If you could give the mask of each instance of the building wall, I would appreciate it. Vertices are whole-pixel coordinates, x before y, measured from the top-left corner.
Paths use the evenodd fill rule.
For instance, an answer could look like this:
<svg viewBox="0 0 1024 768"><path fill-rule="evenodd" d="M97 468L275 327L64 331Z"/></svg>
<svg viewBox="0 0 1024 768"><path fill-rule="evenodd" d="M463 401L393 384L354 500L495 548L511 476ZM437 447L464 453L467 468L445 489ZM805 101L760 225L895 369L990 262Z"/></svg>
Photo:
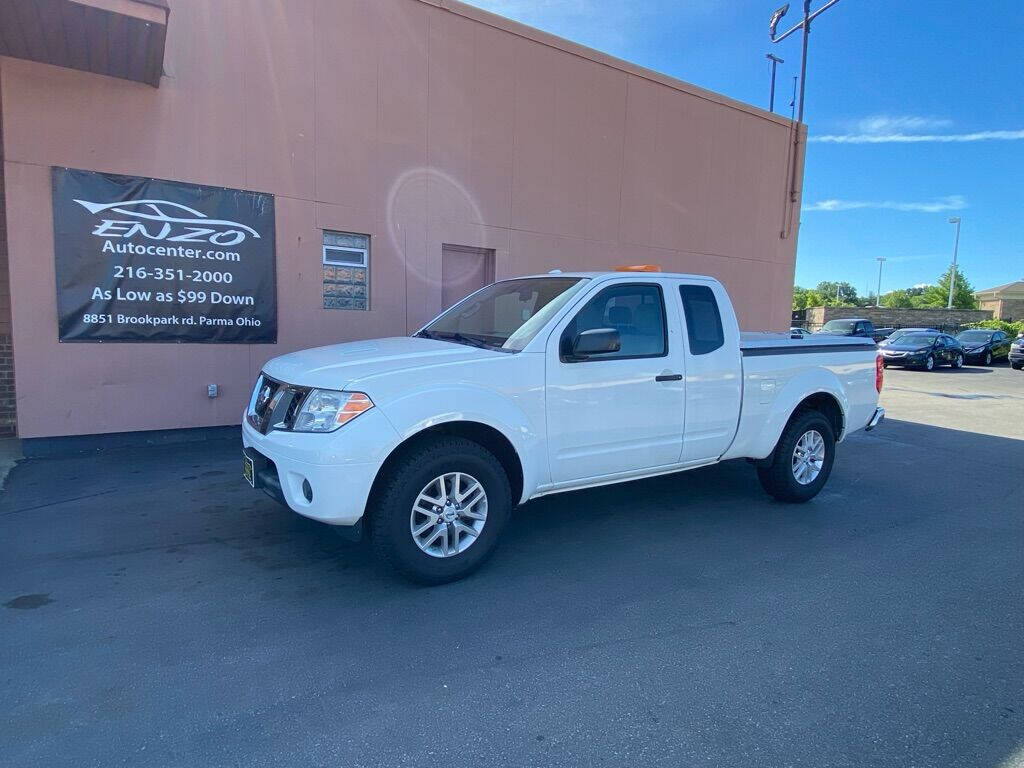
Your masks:
<svg viewBox="0 0 1024 768"><path fill-rule="evenodd" d="M848 318L867 318L878 328L893 327L931 327L946 329L993 318L991 309L969 310L926 309L871 307L811 307L806 310L806 324L815 330L829 320Z"/></svg>
<svg viewBox="0 0 1024 768"><path fill-rule="evenodd" d="M2 89L19 433L29 437L237 423L254 377L268 358L298 348L368 337L405 334L436 314L441 306L440 266L443 243L494 250L496 278L559 269L603 269L622 263L657 263L668 269L715 275L727 284L745 329L788 327L796 235L784 221L790 128L786 120L453 2L427 0L175 0L169 24L164 77L159 88L15 59L2 60ZM58 344L57 336L50 179L52 165L266 191L276 196L279 333L277 345ZM320 245L323 228L371 235L370 311L324 309ZM219 383L222 397L207 399L207 383Z"/></svg>
<svg viewBox="0 0 1024 768"><path fill-rule="evenodd" d="M0 74L0 437L9 437L16 434L16 405L13 350L11 328L10 290L8 265L3 142L3 113L2 74ZM0 63L0 73L2 73L2 63Z"/></svg>
<svg viewBox="0 0 1024 768"><path fill-rule="evenodd" d="M991 304L994 311L994 317L1008 321L1014 321L1024 319L1024 298L1003 298L988 302L981 302L981 306L987 308Z"/></svg>

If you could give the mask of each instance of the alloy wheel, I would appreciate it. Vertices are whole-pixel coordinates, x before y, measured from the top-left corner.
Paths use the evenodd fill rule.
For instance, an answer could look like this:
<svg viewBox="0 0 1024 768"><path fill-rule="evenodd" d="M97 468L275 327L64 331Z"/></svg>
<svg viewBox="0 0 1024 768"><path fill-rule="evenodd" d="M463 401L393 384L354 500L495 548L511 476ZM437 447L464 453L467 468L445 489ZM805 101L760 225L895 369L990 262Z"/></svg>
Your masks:
<svg viewBox="0 0 1024 768"><path fill-rule="evenodd" d="M825 443L821 434L816 430L812 429L804 433L797 442L792 457L792 469L794 478L802 485L809 485L817 478L821 471L825 458Z"/></svg>
<svg viewBox="0 0 1024 768"><path fill-rule="evenodd" d="M469 474L458 472L450 472L434 478L418 494L410 513L410 532L418 548L429 556L442 558L457 555L469 548L479 537L486 522L487 512L487 495L481 483Z"/></svg>

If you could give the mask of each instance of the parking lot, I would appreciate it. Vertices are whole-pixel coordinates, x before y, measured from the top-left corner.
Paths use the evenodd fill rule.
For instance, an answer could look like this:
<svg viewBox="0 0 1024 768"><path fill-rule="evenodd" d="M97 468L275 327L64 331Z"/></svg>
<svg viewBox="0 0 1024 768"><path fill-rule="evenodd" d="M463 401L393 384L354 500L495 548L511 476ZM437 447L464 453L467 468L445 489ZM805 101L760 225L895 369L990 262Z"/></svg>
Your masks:
<svg viewBox="0 0 1024 768"><path fill-rule="evenodd" d="M811 504L790 507L768 499L746 462L539 500L518 511L495 558L467 581L438 588L411 587L377 565L365 547L342 542L330 529L289 513L242 483L238 444L230 441L21 462L11 473L0 506L0 657L4 763L13 766L107 765L567 766L1024 766L1024 522L1019 490L1024 459L1024 374L1003 367L927 373L889 369L883 400L890 419L872 434L857 433L842 446L830 484Z"/></svg>

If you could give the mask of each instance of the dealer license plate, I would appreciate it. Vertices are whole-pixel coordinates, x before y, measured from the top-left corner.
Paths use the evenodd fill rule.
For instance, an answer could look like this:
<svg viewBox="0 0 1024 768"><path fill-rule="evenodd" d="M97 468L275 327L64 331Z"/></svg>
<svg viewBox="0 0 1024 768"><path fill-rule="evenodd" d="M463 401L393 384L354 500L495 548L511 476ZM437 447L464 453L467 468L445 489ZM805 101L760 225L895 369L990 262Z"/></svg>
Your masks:
<svg viewBox="0 0 1024 768"><path fill-rule="evenodd" d="M251 487L255 488L254 465L253 460L247 455L243 454L243 476L250 485Z"/></svg>

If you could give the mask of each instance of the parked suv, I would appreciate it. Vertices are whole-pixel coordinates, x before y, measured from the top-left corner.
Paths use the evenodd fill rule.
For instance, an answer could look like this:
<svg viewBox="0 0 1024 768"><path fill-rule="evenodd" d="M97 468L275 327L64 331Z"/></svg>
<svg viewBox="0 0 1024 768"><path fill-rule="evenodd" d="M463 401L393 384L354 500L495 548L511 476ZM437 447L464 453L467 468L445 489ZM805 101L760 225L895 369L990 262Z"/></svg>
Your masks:
<svg viewBox="0 0 1024 768"><path fill-rule="evenodd" d="M1011 367L1015 370L1021 370L1024 366L1024 336L1018 336L1012 343L1008 357Z"/></svg>

